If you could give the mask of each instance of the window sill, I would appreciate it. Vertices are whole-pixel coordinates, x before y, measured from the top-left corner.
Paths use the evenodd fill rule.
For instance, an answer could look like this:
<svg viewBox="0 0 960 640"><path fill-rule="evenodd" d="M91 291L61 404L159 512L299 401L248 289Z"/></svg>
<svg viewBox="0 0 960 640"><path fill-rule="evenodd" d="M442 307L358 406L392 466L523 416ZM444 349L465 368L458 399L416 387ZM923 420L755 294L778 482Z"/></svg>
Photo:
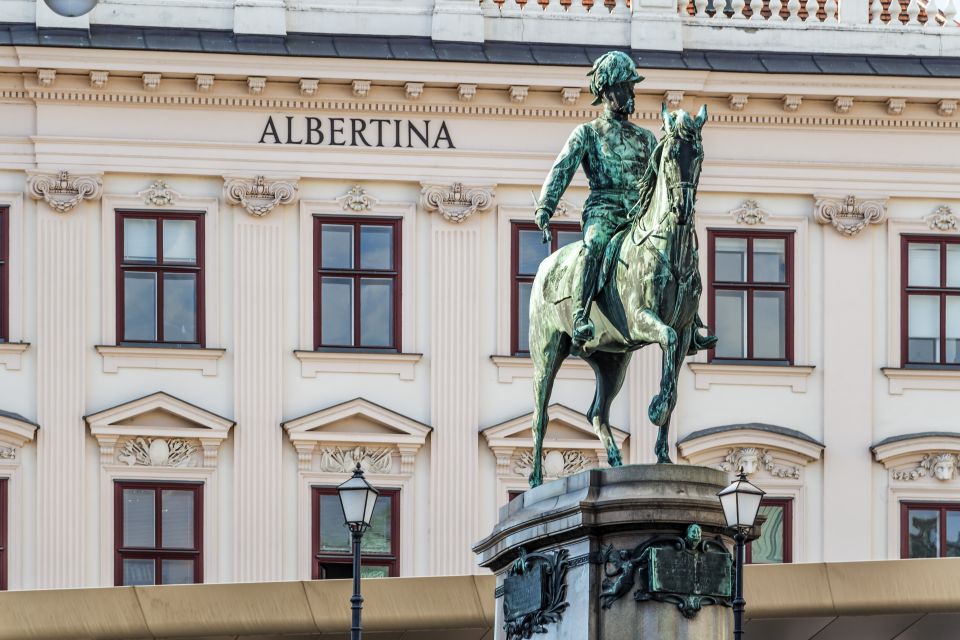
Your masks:
<svg viewBox="0 0 960 640"><path fill-rule="evenodd" d="M530 358L522 356L499 356L495 355L489 357L498 370L498 382L505 383L511 383L517 378L533 379L533 366ZM594 380L595 376L589 364L579 357L566 358L557 375L557 379L574 380Z"/></svg>
<svg viewBox="0 0 960 640"><path fill-rule="evenodd" d="M815 367L809 366L787 365L789 366L776 365L689 363L688 365L695 375L695 388L701 390L708 390L713 385L757 386L789 387L794 393L806 393L808 380Z"/></svg>
<svg viewBox="0 0 960 640"><path fill-rule="evenodd" d="M949 369L943 368L929 369L907 368L881 368L882 373L889 379L889 393L895 395L902 395L905 390L934 390L953 391L960 390L960 369Z"/></svg>
<svg viewBox="0 0 960 640"><path fill-rule="evenodd" d="M315 378L321 373L391 374L397 375L401 381L414 381L416 364L422 359L422 354L414 353L364 352L338 352L297 350L293 352L301 364L301 376L307 378Z"/></svg>
<svg viewBox="0 0 960 640"><path fill-rule="evenodd" d="M20 370L22 365L22 355L29 347L30 343L14 343L0 342L0 365L11 371Z"/></svg>
<svg viewBox="0 0 960 640"><path fill-rule="evenodd" d="M94 348L102 357L102 370L106 373L117 373L120 368L149 369L200 370L203 376L216 376L218 372L218 363L225 353L225 349L112 346L99 345Z"/></svg>

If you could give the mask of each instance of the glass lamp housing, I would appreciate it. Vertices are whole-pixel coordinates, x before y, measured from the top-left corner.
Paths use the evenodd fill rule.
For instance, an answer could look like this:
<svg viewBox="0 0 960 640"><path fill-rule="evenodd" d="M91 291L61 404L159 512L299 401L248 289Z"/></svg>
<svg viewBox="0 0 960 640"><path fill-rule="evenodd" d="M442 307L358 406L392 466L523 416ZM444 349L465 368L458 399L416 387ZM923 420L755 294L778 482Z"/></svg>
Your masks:
<svg viewBox="0 0 960 640"><path fill-rule="evenodd" d="M745 474L741 472L736 480L717 494L723 508L728 527L740 530L749 528L754 525L759 509L762 498L766 493L749 482Z"/></svg>
<svg viewBox="0 0 960 640"><path fill-rule="evenodd" d="M379 492L366 481L359 462L351 478L337 487L346 524L351 530L364 530L369 526Z"/></svg>
<svg viewBox="0 0 960 640"><path fill-rule="evenodd" d="M44 0L46 5L54 12L59 15L66 17L79 17L91 11L97 4L99 0Z"/></svg>

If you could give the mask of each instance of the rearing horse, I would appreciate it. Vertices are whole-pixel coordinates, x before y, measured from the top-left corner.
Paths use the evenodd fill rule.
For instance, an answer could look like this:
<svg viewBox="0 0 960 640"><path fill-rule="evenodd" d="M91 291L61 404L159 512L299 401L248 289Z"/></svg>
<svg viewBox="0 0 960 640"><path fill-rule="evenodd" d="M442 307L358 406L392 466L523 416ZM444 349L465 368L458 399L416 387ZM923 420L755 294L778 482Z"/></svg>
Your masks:
<svg viewBox="0 0 960 640"><path fill-rule="evenodd" d="M663 354L660 390L648 407L649 420L660 427L655 449L658 463L670 463L668 440L669 421L677 400L677 377L685 356L715 345L716 337L699 335L698 309L702 286L699 271L694 209L703 156L700 131L707 118L705 105L694 118L682 110L670 114L663 108L662 135L641 181L637 214L613 240L605 259L604 274L590 317L596 327L595 336L576 354L588 362L596 374L596 392L587 416L606 449L610 466L621 466L621 455L609 427L609 409L624 380L632 352L650 344L660 344ZM531 292L529 348L534 368L535 409L533 414L534 464L529 480L531 488L542 484L542 445L548 421L547 409L555 377L565 358L571 353L574 288L580 284L579 241L556 251L540 264Z"/></svg>

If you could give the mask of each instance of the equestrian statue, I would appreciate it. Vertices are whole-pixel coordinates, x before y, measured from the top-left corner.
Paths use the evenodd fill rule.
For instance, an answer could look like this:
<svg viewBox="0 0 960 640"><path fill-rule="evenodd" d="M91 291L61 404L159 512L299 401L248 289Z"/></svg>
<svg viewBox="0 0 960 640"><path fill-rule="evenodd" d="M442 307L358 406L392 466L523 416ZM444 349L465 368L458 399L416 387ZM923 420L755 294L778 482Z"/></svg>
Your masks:
<svg viewBox="0 0 960 640"><path fill-rule="evenodd" d="M621 466L621 455L609 427L609 410L624 381L632 352L650 344L659 344L663 352L661 385L648 410L649 419L660 428L655 448L658 463L669 463L668 426L677 399L676 382L684 357L716 345L716 337L699 333L704 326L698 314L701 285L693 211L703 156L700 131L707 118L705 105L694 118L682 110L669 113L663 108L662 136L659 143L651 132L627 121L634 108L634 86L643 79L629 56L616 50L598 58L590 72L590 90L604 110L598 118L575 129L557 158L537 200L536 221L546 243L551 239L550 219L578 167L583 167L591 190L583 209L583 240L563 247L540 263L531 293L529 349L534 369L535 408L533 413L534 463L529 482L532 488L542 484L542 444L548 422L547 408L556 374L565 358L572 354L588 361L596 376L596 393L587 415L606 450L610 466Z"/></svg>

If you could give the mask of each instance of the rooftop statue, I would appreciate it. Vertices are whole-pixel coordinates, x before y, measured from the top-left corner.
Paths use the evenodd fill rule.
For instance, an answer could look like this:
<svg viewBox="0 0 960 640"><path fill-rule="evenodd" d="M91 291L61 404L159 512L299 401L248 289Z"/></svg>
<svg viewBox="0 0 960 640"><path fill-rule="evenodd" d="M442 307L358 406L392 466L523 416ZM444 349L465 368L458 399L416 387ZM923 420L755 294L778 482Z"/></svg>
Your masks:
<svg viewBox="0 0 960 640"><path fill-rule="evenodd" d="M529 348L534 368L535 409L533 414L534 464L529 480L532 487L542 484L542 444L548 420L547 409L555 376L565 358L572 353L587 361L596 374L596 394L587 415L607 451L610 466L623 464L608 423L609 407L622 386L632 352L650 344L659 344L663 351L661 386L647 410L651 421L660 427L655 449L659 463L669 463L668 427L676 401L676 380L684 357L714 346L717 338L697 332L703 325L697 313L702 287L699 273L694 208L703 154L700 131L707 118L705 105L694 118L680 109L672 114L663 109L662 138L658 144L652 133L627 121L634 108L634 85L642 80L631 58L618 50L599 57L590 72L590 91L605 108L600 117L575 129L554 164L541 191L536 216L545 243L550 241L550 219L578 167L582 166L591 188L583 210L583 241L565 246L540 263L531 294Z"/></svg>

